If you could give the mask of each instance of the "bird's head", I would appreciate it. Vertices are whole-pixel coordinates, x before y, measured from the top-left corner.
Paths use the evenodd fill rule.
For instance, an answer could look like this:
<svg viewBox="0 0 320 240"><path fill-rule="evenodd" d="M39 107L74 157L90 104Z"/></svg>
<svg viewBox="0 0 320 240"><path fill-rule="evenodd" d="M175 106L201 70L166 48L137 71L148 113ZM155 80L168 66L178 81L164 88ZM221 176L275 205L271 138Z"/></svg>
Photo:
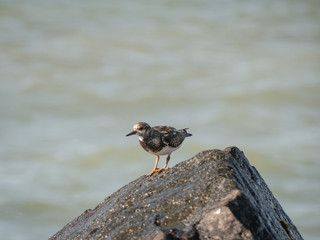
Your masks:
<svg viewBox="0 0 320 240"><path fill-rule="evenodd" d="M146 133L145 132L151 128L147 123L143 122L140 122L136 123L133 127L133 131L126 135L127 136L135 135L142 136Z"/></svg>

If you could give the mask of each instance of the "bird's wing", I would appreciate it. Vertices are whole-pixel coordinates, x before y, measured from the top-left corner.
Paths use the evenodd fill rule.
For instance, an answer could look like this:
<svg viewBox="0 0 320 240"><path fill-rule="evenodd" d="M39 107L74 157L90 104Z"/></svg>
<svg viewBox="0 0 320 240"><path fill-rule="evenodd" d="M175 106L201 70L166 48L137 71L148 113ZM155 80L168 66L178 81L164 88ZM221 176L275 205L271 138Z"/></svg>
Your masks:
<svg viewBox="0 0 320 240"><path fill-rule="evenodd" d="M166 134L177 130L173 127L167 126L156 126L151 128L163 134Z"/></svg>
<svg viewBox="0 0 320 240"><path fill-rule="evenodd" d="M162 137L162 141L167 145L171 147L176 147L180 146L183 141L185 137L179 132L175 131L173 131L163 135Z"/></svg>

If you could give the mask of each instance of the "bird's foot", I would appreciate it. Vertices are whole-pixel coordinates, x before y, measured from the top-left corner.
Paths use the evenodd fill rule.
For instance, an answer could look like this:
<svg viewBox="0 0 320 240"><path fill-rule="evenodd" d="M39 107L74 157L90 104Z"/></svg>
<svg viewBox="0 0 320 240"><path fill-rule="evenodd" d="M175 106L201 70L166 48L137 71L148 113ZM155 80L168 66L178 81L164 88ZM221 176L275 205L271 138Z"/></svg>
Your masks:
<svg viewBox="0 0 320 240"><path fill-rule="evenodd" d="M165 167L160 169L159 168L158 172L161 172L165 170L169 169L169 167Z"/></svg>
<svg viewBox="0 0 320 240"><path fill-rule="evenodd" d="M155 172L159 172L162 170L158 168L156 168L152 170L147 176L152 176Z"/></svg>

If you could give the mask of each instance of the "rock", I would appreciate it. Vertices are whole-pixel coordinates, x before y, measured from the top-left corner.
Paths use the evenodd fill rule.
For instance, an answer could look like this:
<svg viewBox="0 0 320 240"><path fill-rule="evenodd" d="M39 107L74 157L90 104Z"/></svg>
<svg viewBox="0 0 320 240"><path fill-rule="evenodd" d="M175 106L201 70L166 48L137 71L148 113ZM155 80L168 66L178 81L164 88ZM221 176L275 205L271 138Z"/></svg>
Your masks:
<svg viewBox="0 0 320 240"><path fill-rule="evenodd" d="M161 173L157 173L150 177L143 176L123 187L100 203L95 209L86 211L80 216L69 223L49 240L84 239L145 239L150 240L173 239L259 239L279 239L283 240L302 239L300 234L271 192L259 173L249 162L241 151L235 147L230 147L223 150L210 150L201 152L189 160L178 164L174 167Z"/></svg>

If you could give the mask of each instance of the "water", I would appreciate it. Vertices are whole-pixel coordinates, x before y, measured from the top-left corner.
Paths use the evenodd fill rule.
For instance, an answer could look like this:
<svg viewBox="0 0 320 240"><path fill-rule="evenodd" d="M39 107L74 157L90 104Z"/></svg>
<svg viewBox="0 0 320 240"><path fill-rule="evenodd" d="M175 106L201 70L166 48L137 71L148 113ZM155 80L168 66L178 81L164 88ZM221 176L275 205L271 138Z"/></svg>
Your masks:
<svg viewBox="0 0 320 240"><path fill-rule="evenodd" d="M242 149L251 162L259 171L305 239L317 239L320 233L320 183L320 164L318 160L320 145L320 47L320 26L319 1L163 1L30 1L0 0L0 107L1 111L0 120L0 232L3 240L46 239L86 209L95 207L99 202L125 184L148 172L153 168L155 157L144 152L135 138L124 138L135 122L145 121L153 125L169 124L179 128L189 127L193 137L187 139L182 147L172 155L171 167L203 150L234 145ZM160 166L165 163L161 157Z"/></svg>

